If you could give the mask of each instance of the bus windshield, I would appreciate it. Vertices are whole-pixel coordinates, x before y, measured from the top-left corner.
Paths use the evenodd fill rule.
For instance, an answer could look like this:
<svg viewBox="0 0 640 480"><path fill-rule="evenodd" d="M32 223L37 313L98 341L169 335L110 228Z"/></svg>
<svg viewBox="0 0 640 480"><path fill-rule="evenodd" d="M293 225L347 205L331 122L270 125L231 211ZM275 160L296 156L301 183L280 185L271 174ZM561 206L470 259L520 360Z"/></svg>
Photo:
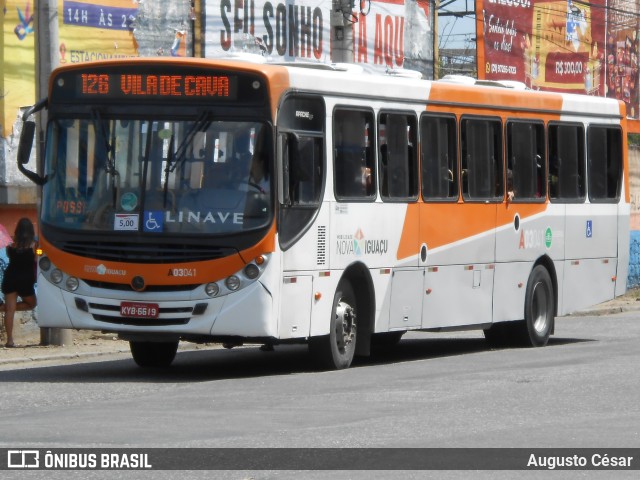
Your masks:
<svg viewBox="0 0 640 480"><path fill-rule="evenodd" d="M272 216L270 177L272 150L271 128L265 123L246 121L216 121L207 113L188 120L139 119L105 117L95 110L90 117L53 119L49 124L45 168L49 180L43 190L42 222L67 229L87 231L160 233L229 234L264 227L269 223Z"/></svg>

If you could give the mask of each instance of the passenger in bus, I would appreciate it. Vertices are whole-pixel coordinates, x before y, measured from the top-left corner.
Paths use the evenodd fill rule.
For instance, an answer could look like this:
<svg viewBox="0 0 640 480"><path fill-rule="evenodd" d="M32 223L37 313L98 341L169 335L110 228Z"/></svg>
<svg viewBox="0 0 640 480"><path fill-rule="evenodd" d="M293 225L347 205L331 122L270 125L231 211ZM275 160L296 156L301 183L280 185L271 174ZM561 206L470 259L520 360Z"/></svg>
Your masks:
<svg viewBox="0 0 640 480"><path fill-rule="evenodd" d="M35 235L33 223L26 217L19 220L15 229L13 241L6 249L9 262L4 274L1 287L5 302L0 301L0 312L5 312L5 328L7 337L5 347L10 348L15 346L13 335L13 327L15 312L33 310L37 304L34 286L36 280L35 271ZM21 301L17 302L19 296Z"/></svg>
<svg viewBox="0 0 640 480"><path fill-rule="evenodd" d="M515 196L513 184L513 174L512 169L508 168L507 171L507 202L512 202Z"/></svg>

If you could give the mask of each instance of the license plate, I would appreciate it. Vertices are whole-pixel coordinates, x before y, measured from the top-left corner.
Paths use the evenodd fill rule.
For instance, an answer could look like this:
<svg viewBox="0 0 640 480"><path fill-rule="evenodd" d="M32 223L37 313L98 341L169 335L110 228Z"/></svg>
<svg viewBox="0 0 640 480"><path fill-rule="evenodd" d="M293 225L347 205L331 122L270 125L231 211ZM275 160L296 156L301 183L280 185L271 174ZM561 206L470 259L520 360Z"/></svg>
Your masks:
<svg viewBox="0 0 640 480"><path fill-rule="evenodd" d="M152 303L130 302L121 302L120 309L120 314L125 317L142 318L158 318L159 314L159 308L158 304Z"/></svg>

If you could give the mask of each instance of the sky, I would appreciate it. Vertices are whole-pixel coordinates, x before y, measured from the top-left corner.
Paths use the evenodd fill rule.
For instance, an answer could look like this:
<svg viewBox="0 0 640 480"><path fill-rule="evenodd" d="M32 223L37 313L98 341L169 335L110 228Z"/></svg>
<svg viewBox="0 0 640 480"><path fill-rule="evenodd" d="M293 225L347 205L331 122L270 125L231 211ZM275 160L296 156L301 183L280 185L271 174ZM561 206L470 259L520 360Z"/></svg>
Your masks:
<svg viewBox="0 0 640 480"><path fill-rule="evenodd" d="M469 40L475 39L475 17L471 14L461 18L450 16L444 16L440 15L438 21L439 48L454 49L471 48L475 48L475 42ZM440 10L441 13L446 11L453 12L459 12L467 10L474 11L474 0L454 0L454 2L447 5ZM446 4L449 0L440 0L441 5Z"/></svg>

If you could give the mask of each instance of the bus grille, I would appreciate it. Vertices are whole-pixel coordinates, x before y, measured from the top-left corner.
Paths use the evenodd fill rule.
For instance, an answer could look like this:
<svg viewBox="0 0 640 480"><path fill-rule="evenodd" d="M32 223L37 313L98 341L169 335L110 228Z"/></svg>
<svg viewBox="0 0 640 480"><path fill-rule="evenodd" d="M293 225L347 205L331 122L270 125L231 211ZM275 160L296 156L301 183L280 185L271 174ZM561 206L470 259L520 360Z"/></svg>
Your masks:
<svg viewBox="0 0 640 480"><path fill-rule="evenodd" d="M185 285L146 285L143 292L167 292L190 291L200 286L200 284L189 284ZM102 288L112 290L131 292L135 291L130 284L125 284L84 279L82 280L93 288Z"/></svg>
<svg viewBox="0 0 640 480"><path fill-rule="evenodd" d="M156 263L165 264L191 262L217 259L226 257L237 253L236 249L203 245L175 244L137 244L126 242L105 242L67 241L57 247L67 253L103 261L121 261L127 263Z"/></svg>

